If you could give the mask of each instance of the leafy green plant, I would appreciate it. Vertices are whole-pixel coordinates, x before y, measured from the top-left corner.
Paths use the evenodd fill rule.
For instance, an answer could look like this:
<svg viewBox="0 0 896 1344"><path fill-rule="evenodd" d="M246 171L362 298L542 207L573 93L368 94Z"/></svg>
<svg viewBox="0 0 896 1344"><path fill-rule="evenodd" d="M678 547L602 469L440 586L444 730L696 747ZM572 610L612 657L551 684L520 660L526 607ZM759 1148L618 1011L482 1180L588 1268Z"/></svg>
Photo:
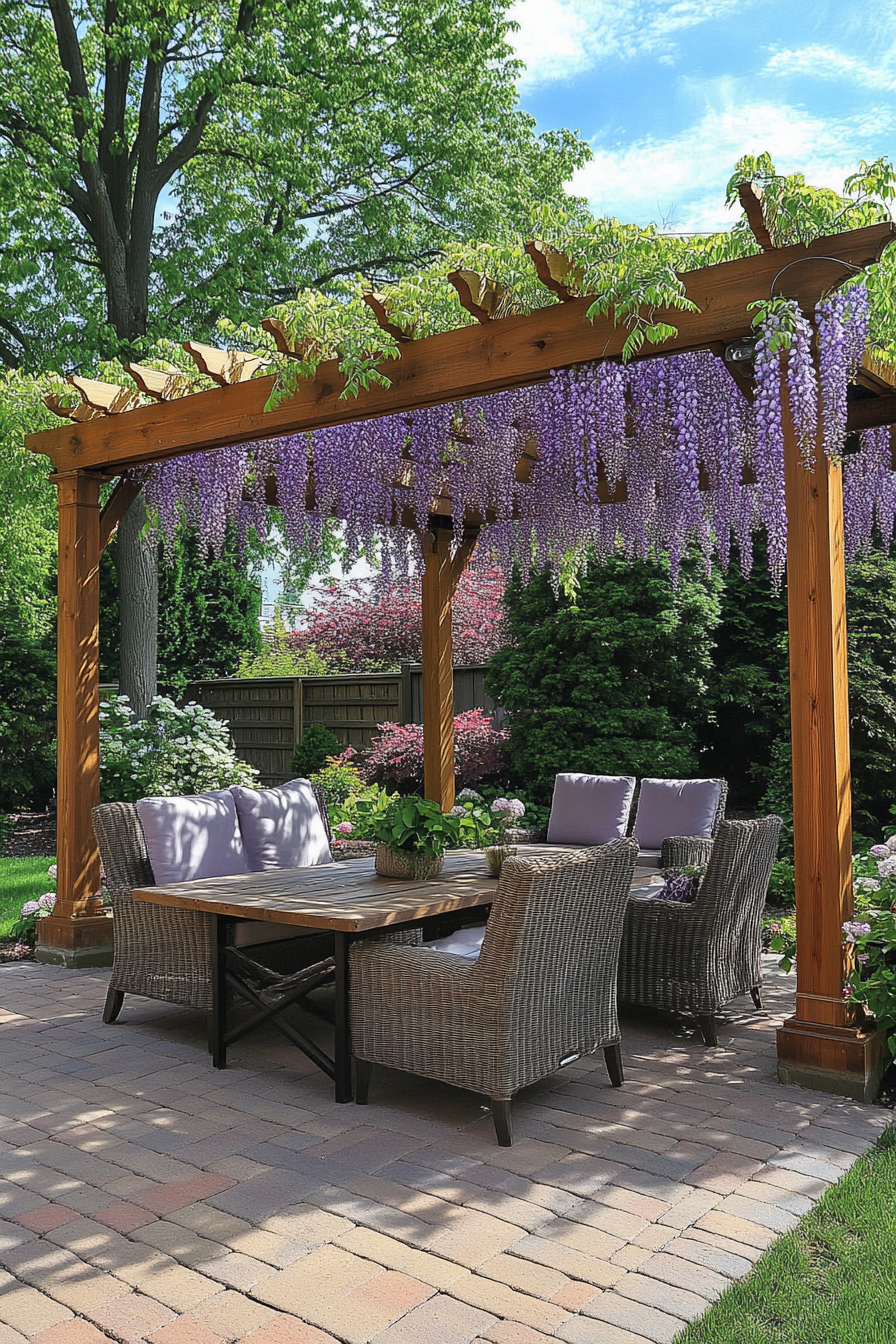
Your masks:
<svg viewBox="0 0 896 1344"><path fill-rule="evenodd" d="M844 941L853 967L843 990L843 996L851 1004L861 1005L873 1015L879 1029L886 1030L890 1054L896 1056L896 915L892 909L868 910L866 918L847 922L843 926Z"/></svg>
<svg viewBox="0 0 896 1344"><path fill-rule="evenodd" d="M168 698L155 696L144 719L137 720L125 697L112 695L104 702L100 714L101 798L105 801L134 801L142 797L189 794L241 784L252 786L257 778L255 770L236 756L226 723L216 718L212 711L192 702L180 709Z"/></svg>
<svg viewBox="0 0 896 1344"><path fill-rule="evenodd" d="M397 852L435 858L444 854L445 849L459 846L463 829L469 830L461 817L443 812L436 802L415 796L395 796L383 810L377 811L371 805L359 803L358 810L369 816L371 838Z"/></svg>
<svg viewBox="0 0 896 1344"><path fill-rule="evenodd" d="M787 974L796 962L796 939L795 918L786 916L783 920L764 923L764 928L768 929L771 935L768 945L769 951L780 954L779 968Z"/></svg>
<svg viewBox="0 0 896 1344"><path fill-rule="evenodd" d="M793 864L782 859L773 864L770 876L767 897L767 901L778 906L793 906L795 902L795 881Z"/></svg>
<svg viewBox="0 0 896 1344"><path fill-rule="evenodd" d="M342 745L337 737L324 723L310 723L304 728L301 740L296 746L291 765L293 776L301 778L307 778L323 769L328 759L339 755L342 750Z"/></svg>

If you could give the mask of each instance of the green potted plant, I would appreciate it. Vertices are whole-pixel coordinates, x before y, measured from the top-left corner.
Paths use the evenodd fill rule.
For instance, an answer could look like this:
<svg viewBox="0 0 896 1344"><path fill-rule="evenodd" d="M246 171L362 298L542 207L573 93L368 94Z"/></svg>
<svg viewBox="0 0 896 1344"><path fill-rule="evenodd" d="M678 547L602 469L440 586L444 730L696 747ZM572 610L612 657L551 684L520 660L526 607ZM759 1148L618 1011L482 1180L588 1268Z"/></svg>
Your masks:
<svg viewBox="0 0 896 1344"><path fill-rule="evenodd" d="M417 796L395 796L382 811L375 812L372 806L359 802L356 809L360 812L369 810L368 831L377 843L375 864L377 872L386 877L422 880L433 876L441 870L445 849L459 846L461 833L461 817L443 812L437 803Z"/></svg>

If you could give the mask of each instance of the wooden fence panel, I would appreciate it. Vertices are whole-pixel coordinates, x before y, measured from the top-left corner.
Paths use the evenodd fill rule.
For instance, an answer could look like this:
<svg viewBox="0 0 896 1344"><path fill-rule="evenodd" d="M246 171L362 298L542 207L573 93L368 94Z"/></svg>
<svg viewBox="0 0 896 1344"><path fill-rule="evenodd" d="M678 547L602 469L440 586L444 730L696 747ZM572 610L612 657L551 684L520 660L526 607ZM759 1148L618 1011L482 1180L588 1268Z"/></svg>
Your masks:
<svg viewBox="0 0 896 1344"><path fill-rule="evenodd" d="M284 678L259 678L255 679L225 679L193 683L185 689L184 701L194 700L213 711L217 717L228 722L238 756L258 769L262 786L269 787L290 778L292 757L302 729L302 679Z"/></svg>
<svg viewBox="0 0 896 1344"><path fill-rule="evenodd" d="M194 700L213 711L216 716L229 723L238 756L258 769L262 787L277 785L292 777L291 762L296 745L308 724L320 721L332 730L343 746L366 749L380 724L387 721L402 723L422 722L422 667L406 667L400 672L289 678L223 679L196 682L187 686L182 700ZM504 716L484 690L485 667L454 668L455 713L480 706L498 720Z"/></svg>
<svg viewBox="0 0 896 1344"><path fill-rule="evenodd" d="M401 723L401 673L381 674L367 674L308 677L303 679L304 701L304 726L319 722L331 729L343 745L359 749L368 747L379 724L388 721Z"/></svg>

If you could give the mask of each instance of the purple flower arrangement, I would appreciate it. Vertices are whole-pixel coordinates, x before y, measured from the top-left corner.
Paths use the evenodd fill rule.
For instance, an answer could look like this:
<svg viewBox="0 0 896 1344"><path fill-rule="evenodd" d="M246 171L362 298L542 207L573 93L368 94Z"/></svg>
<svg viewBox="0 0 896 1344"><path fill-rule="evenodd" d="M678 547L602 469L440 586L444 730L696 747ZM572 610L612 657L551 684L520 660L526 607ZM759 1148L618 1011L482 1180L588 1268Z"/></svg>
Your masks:
<svg viewBox="0 0 896 1344"><path fill-rule="evenodd" d="M765 528L772 577L779 582L786 559L782 385L786 393L804 464L812 466L819 434L819 405L824 423L823 452L839 461L845 442L847 385L862 357L868 330L868 292L860 283L820 303L813 324L795 305L776 299L765 311L755 355L756 391L752 406L719 357L708 351L688 352L631 363L597 362L557 371L544 383L456 403L168 460L150 468L145 492L170 549L179 519L195 524L207 546L219 551L231 518L242 534L267 527L265 498L268 479L274 477L287 541L315 550L328 514L342 518L349 563L365 550L378 549L388 582L420 568L418 537L439 498L449 501L457 545L470 512L488 520L478 554L507 568L518 560L525 572L550 560L556 572L590 549L598 555L666 553L675 577L690 540L725 564L734 538L746 573L752 562L752 533ZM845 476L847 542L851 554L869 543L876 527L887 542L896 516L896 477L890 461L889 431L871 430L861 436L860 452L849 457Z"/></svg>

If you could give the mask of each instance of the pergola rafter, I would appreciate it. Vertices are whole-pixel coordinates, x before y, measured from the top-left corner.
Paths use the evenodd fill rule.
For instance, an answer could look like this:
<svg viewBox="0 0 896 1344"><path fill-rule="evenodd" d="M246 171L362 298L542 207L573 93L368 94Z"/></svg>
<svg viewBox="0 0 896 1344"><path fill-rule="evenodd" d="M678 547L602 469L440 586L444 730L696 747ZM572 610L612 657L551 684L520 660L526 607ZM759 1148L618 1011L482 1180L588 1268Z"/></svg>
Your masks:
<svg viewBox="0 0 896 1344"><path fill-rule="evenodd" d="M543 283L561 301L524 315L500 316L508 301L497 285L467 272L453 278L478 324L424 339L394 325L381 295L367 298L381 325L401 341L401 358L382 364L390 385L371 387L349 401L340 395L345 384L334 359L270 411L264 410L275 387L272 377L249 377L253 356L185 344L199 366L223 385L190 395L174 375L131 374L154 403L124 410L120 393L90 390L89 418L71 411L74 423L28 437L28 448L52 458L59 492L59 898L53 915L40 923L42 957L82 963L97 955L110 930L98 907L99 863L89 815L99 796L98 671L99 555L128 498L121 484L101 516L99 506L100 481L167 458L402 412L545 381L555 369L621 355L627 332L609 317L586 320L593 299L578 294L582 274L557 250L534 242L527 250ZM851 830L841 468L819 451L814 469L804 468L785 397L785 468L788 517L788 587L798 941L797 1012L778 1035L781 1078L860 1095L869 1089L881 1059L881 1035L863 1029L842 999L841 923L852 913ZM874 263L896 235L896 225L881 224L787 248L774 249L757 194L744 203L762 253L687 273L680 278L697 311L658 312L654 318L674 324L678 334L639 358L707 348L716 351L752 332L749 305L783 292L811 313L819 299L857 270ZM424 722L426 794L449 807L454 798L451 663L451 597L485 518L466 517L462 545L453 555L452 500L437 498L423 534ZM849 429L896 422L896 397L882 373L869 366L860 376L862 398L849 408ZM305 347L279 323L264 321L280 351L302 359ZM538 450L531 444L520 459L521 480Z"/></svg>

